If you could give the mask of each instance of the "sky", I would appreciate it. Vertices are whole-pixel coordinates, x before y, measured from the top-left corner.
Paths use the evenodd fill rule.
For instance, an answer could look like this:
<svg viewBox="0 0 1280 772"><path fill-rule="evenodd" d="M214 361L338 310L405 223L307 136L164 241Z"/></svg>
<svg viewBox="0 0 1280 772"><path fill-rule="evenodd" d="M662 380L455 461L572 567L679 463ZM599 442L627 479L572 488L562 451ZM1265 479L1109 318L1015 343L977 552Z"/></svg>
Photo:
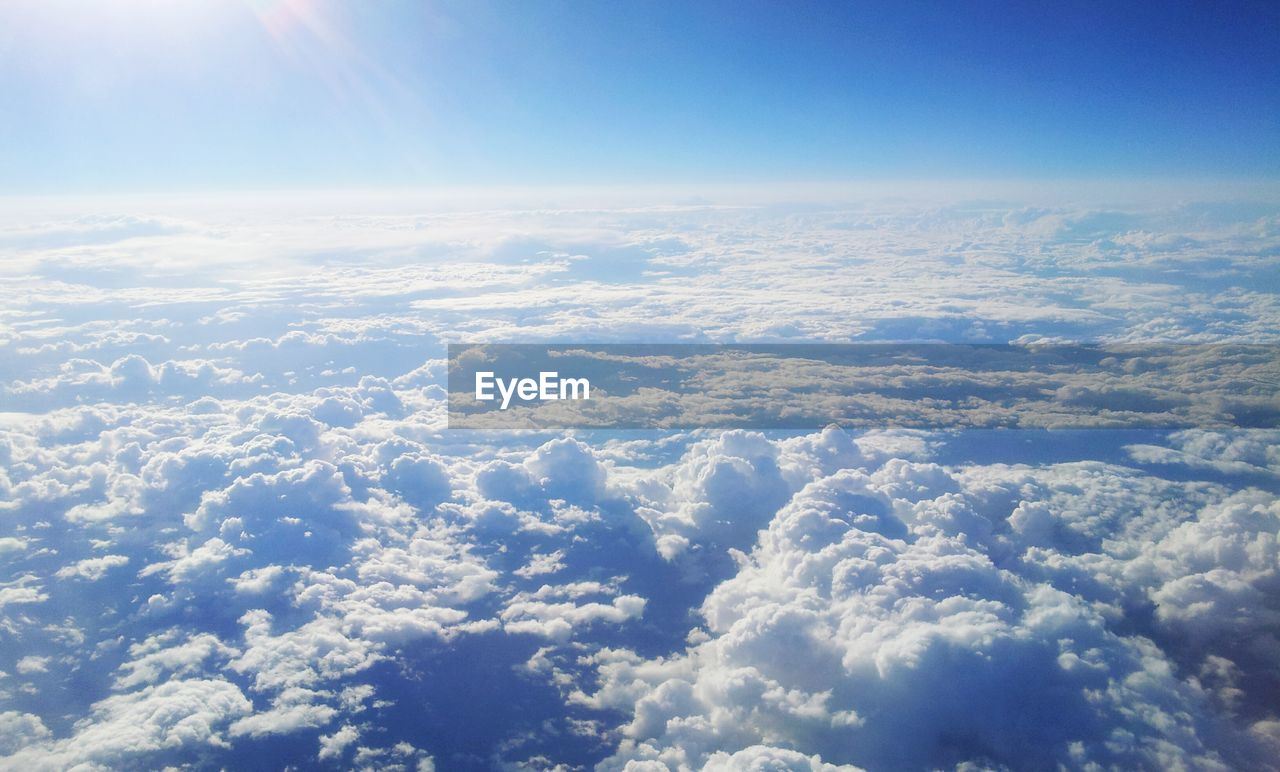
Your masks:
<svg viewBox="0 0 1280 772"><path fill-rule="evenodd" d="M335 769L599 772L1127 769L1277 770L1280 750L1280 427L1274 361L1247 356L1233 344L1280 344L1279 5L1057 4L319 2L311 0L0 0L0 769ZM829 426L819 431L471 431L448 424L446 343L1068 342L1225 345L1233 388L1216 388L1212 368L1188 368L1172 386L1141 362L1125 359L1127 378L1077 379L1051 394L1115 426L1114 404L1135 418L1228 411L1264 428L984 430L983 416L1048 386L1011 370L978 370L971 429ZM865 374L892 388L910 417L946 409L923 380L896 369ZM808 369L776 372L821 397L847 394Z"/></svg>
<svg viewBox="0 0 1280 772"><path fill-rule="evenodd" d="M347 4L320 0L15 0L0 7L0 194L412 186L609 184L968 178L1275 178L1280 170L1280 9L1273 3L966 3L592 3L394 2Z"/></svg>

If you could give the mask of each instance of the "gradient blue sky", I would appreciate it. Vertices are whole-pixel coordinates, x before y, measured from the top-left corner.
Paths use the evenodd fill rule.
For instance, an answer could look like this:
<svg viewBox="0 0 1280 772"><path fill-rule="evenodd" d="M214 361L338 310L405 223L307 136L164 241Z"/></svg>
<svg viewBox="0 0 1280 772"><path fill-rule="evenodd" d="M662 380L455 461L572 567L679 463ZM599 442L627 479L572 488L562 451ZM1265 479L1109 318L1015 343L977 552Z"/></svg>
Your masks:
<svg viewBox="0 0 1280 772"><path fill-rule="evenodd" d="M9 0L0 10L0 193L369 186L600 184L906 178L1185 177L1274 178L1280 174L1280 3L1040 3L474 2L343 3L305 0Z"/></svg>

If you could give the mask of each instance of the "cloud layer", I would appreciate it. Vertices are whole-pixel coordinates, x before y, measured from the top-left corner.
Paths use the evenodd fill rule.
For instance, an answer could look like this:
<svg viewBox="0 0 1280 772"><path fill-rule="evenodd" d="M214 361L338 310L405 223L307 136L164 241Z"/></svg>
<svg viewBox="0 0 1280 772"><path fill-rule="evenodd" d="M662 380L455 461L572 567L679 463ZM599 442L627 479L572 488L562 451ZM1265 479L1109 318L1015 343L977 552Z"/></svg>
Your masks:
<svg viewBox="0 0 1280 772"><path fill-rule="evenodd" d="M241 211L30 212L0 221L0 636L0 767L29 769L243 765L253 759L348 768L840 769L1273 768L1280 753L1280 437L1274 430L1027 432L856 431L524 434L446 431L444 342L453 341L662 341L1071 340L1275 343L1280 317L1274 280L1280 208L1234 203L1118 206L878 202L822 205L706 205L343 214L300 205Z"/></svg>

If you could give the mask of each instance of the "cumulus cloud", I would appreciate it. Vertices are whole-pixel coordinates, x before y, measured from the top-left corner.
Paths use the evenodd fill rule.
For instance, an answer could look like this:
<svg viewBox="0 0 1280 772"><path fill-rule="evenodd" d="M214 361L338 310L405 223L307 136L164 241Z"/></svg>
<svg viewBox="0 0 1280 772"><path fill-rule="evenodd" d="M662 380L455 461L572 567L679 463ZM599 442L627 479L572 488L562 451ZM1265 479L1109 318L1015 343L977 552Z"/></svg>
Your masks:
<svg viewBox="0 0 1280 772"><path fill-rule="evenodd" d="M171 630L151 636L129 647L130 659L122 664L114 684L117 689L128 689L142 685L155 683L165 678L198 674L211 657L225 658L240 653L235 649L225 645L216 636L206 633L183 636L178 630Z"/></svg>
<svg viewBox="0 0 1280 772"><path fill-rule="evenodd" d="M76 577L85 579L89 581L98 581L111 569L129 564L129 557L124 555L105 555L98 557L85 559L61 568L54 575L60 578L69 578Z"/></svg>
<svg viewBox="0 0 1280 772"><path fill-rule="evenodd" d="M316 685L329 678L357 673L371 666L378 658L375 647L367 641L346 637L335 620L320 617L296 629L280 634L272 634L272 616L265 611L257 610L248 613L240 620L245 628L243 653L228 665L234 671L252 674L254 687L258 689L283 689Z"/></svg>
<svg viewBox="0 0 1280 772"><path fill-rule="evenodd" d="M760 434L733 431L691 447L672 476L669 495L638 512L650 523L657 537L658 549L665 557L674 558L695 543L702 542L724 549L750 546L758 530L788 498L791 492L779 466L777 448Z"/></svg>
<svg viewBox="0 0 1280 772"><path fill-rule="evenodd" d="M317 758L322 761L342 758L347 748L359 738L359 731L351 725L345 725L334 733L320 737L320 748Z"/></svg>
<svg viewBox="0 0 1280 772"><path fill-rule="evenodd" d="M140 761L160 752L201 746L216 747L225 746L228 740L222 735L228 721L253 711L251 704L234 685L224 680L191 679L170 681L125 694L110 696L94 704L88 716L77 722L71 735L64 739L49 739L48 732L28 731L27 737L34 735L35 743L25 740L15 753L3 759L6 765L28 769L68 769L78 765L111 767Z"/></svg>
<svg viewBox="0 0 1280 772"><path fill-rule="evenodd" d="M527 434L446 430L444 343L459 341L1196 341L1275 342L1280 303L1256 278L1280 247L1276 218L1191 203L1174 207L853 201L825 206L674 206L464 211L295 211L132 213L0 222L0 269L10 300L0 308L0 637L0 766L29 769L233 766L267 742L283 764L394 768L810 769L896 768L1269 768L1280 744L1275 430L955 433L920 430ZM1061 395L1087 408L1099 394L1085 390Z"/></svg>
<svg viewBox="0 0 1280 772"><path fill-rule="evenodd" d="M646 602L644 598L633 595L620 595L606 602L595 601L579 603L558 598L578 596L575 586L563 589L545 585L536 592L517 594L507 605L501 615L505 630L511 633L527 633L559 640L567 640L576 627L589 625L595 622L621 623L640 616L643 612ZM599 588L598 592L607 595L612 593L608 588Z"/></svg>
<svg viewBox="0 0 1280 772"><path fill-rule="evenodd" d="M14 669L20 674L27 675L31 674L48 672L48 665L52 658L30 655L18 659Z"/></svg>
<svg viewBox="0 0 1280 772"><path fill-rule="evenodd" d="M703 769L714 772L728 772L732 770L749 770L753 772L774 769L807 770L811 772L836 772L842 770L848 771L857 769L849 765L836 765L824 763L819 755L809 756L794 750L757 745L729 754L719 751L709 757ZM643 765L633 765L634 769L643 769Z"/></svg>
<svg viewBox="0 0 1280 772"><path fill-rule="evenodd" d="M7 756L26 746L48 740L53 735L39 717L34 715L15 711L0 712L0 754Z"/></svg>
<svg viewBox="0 0 1280 772"><path fill-rule="evenodd" d="M765 740L818 751L823 759L873 768L900 767L1104 765L1219 767L1258 763L1264 757L1256 745L1218 744L1225 728L1198 680L1178 677L1176 663L1147 638L1116 631L1107 608L995 564L989 556L971 547L957 530L934 522L908 527L872 477L848 469L811 483L777 514L736 576L717 587L701 607L707 630L683 656L649 662L622 651L597 656L600 687L574 697L587 705L628 709L634 716L618 752L606 766L620 768L630 760L658 761L675 768L697 768L742 753ZM926 482L939 473L926 465L917 471ZM1250 628L1233 620L1224 623L1243 633Z"/></svg>
<svg viewBox="0 0 1280 772"><path fill-rule="evenodd" d="M286 734L300 730L324 726L339 712L330 705L311 702L316 695L308 690L292 688L284 691L274 700L271 708L239 719L230 725L229 732L231 736L247 735L254 738L274 734Z"/></svg>

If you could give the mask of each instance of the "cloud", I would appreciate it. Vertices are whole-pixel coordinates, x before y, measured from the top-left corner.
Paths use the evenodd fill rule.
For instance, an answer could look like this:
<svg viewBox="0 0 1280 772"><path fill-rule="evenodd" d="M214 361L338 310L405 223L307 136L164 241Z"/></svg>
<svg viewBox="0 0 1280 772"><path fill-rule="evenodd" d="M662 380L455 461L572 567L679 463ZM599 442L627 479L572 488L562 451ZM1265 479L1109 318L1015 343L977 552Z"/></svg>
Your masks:
<svg viewBox="0 0 1280 772"><path fill-rule="evenodd" d="M6 756L11 755L23 747L46 741L51 737L51 733L38 716L14 711L0 712L0 753Z"/></svg>
<svg viewBox="0 0 1280 772"><path fill-rule="evenodd" d="M239 736L261 737L267 735L292 733L300 730L325 726L339 712L333 706L313 702L319 695L309 690L292 687L285 690L274 699L271 708L236 720L229 726L229 734L234 737Z"/></svg>
<svg viewBox="0 0 1280 772"><path fill-rule="evenodd" d="M350 540L360 533L360 514L351 504L350 491L340 471L330 463L312 459L300 467L271 474L256 473L238 479L225 489L205 494L198 509L184 518L186 525L199 534L220 534L214 538L245 545L242 549L266 551L271 554L293 553L295 561L324 565L342 558L349 546Z"/></svg>
<svg viewBox="0 0 1280 772"><path fill-rule="evenodd" d="M572 437L547 442L518 465L502 461L491 462L478 472L476 481L479 492L490 498L520 504L534 505L538 502L558 498L572 503L589 504L606 495L607 472L590 447Z"/></svg>
<svg viewBox="0 0 1280 772"><path fill-rule="evenodd" d="M419 507L428 509L441 502L448 499L451 493L451 481L447 470L439 461L429 457L402 455L395 458L388 467L383 482L387 489L396 492L407 501Z"/></svg>
<svg viewBox="0 0 1280 772"><path fill-rule="evenodd" d="M98 581L111 569L129 564L129 557L124 555L105 555L98 557L85 559L61 568L54 575L60 578L71 578L76 577L91 581Z"/></svg>
<svg viewBox="0 0 1280 772"><path fill-rule="evenodd" d="M76 400L89 400L128 403L144 402L158 396L181 395L207 395L210 391L219 392L225 387L237 387L240 394L257 385L257 380L234 369L219 367L209 360L169 360L153 366L145 357L129 353L106 366L93 360L73 359L65 362L59 375L39 381L16 382L6 389L8 395L18 406L38 406L47 409L51 404Z"/></svg>
<svg viewBox="0 0 1280 772"><path fill-rule="evenodd" d="M512 574L527 579L537 576L555 573L564 569L566 564L562 561L565 555L564 550L557 550L548 554L536 554L531 557L529 562L526 566L514 570Z"/></svg>
<svg viewBox="0 0 1280 772"><path fill-rule="evenodd" d="M171 581L178 583L191 582L218 570L219 565L237 556L248 554L249 550L235 548L216 536L188 552L183 548L182 554L173 561L154 564L143 571L145 575L161 570L166 571Z"/></svg>
<svg viewBox="0 0 1280 772"><path fill-rule="evenodd" d="M243 653L229 663L230 670L252 675L254 688L261 690L281 690L293 687L310 687L324 680L357 673L371 666L380 658L372 643L358 638L350 638L343 634L335 619L319 617L296 629L277 635L271 632L272 617L267 611L255 610L245 614L241 621L245 628Z"/></svg>
<svg viewBox="0 0 1280 772"><path fill-rule="evenodd" d="M1149 638L1119 631L1114 610L1020 573L1017 561L998 566L969 535L981 497L968 502L964 519L921 518L923 503L933 509L962 503L967 489L935 465L891 461L871 475L847 469L810 483L779 511L735 576L715 588L701 607L706 626L683 656L649 661L626 652L602 652L594 661L600 684L573 697L580 704L626 710L634 716L607 768L621 768L630 761L657 760L673 768L699 768L767 741L819 752L824 760L870 767L1109 765L1218 768L1259 764L1266 751L1226 725L1202 679L1178 677L1177 654L1160 650ZM1156 555L1179 557L1160 566L1175 583L1149 585L1160 624L1179 624L1179 614L1202 613L1267 651L1273 622L1246 577L1269 582L1270 564L1248 568L1249 547L1238 526L1270 533L1272 498L1256 492L1210 506L1151 546L1152 559L1107 558L1081 542L1080 554L1096 572L1108 560L1137 580ZM1195 554L1202 555L1207 574L1190 573ZM1232 534L1224 542L1202 534L1205 529ZM1107 476L1096 476L1084 486L1110 485ZM1008 516L1013 524L1027 505L1025 501ZM1137 507L1150 500L1142 494L1129 499ZM1122 520L1095 527L1123 528Z"/></svg>
<svg viewBox="0 0 1280 772"><path fill-rule="evenodd" d="M314 204L192 209L7 220L0 327L0 633L0 766L19 768L238 766L267 744L281 765L395 766L678 769L983 768L1267 768L1278 746L1274 430L1156 433L861 431L524 434L446 430L444 343L496 341L1276 341L1280 304L1262 279L1280 246L1274 205L1239 215L1204 205L1088 206L1019 201L945 205L864 200L810 206L678 205L512 210L319 211ZM1066 394L1087 405L1097 391Z"/></svg>
<svg viewBox="0 0 1280 772"><path fill-rule="evenodd" d="M317 757L320 761L341 759L349 746L358 740L360 731L350 725L345 725L331 734L320 737L320 749Z"/></svg>
<svg viewBox="0 0 1280 772"><path fill-rule="evenodd" d="M227 741L222 732L229 720L251 712L252 706L237 687L225 680L189 679L171 681L125 694L110 696L94 704L89 715L76 723L70 736L64 739L49 739L44 732L36 732L37 742L26 742L13 754L1 760L5 765L29 769L65 769L77 766L118 766L130 760L139 761L159 752L201 746L212 747L225 746Z"/></svg>
<svg viewBox="0 0 1280 772"><path fill-rule="evenodd" d="M510 633L526 633L563 641L568 639L577 627L590 625L599 622L618 624L640 617L647 602L644 598L633 595L622 595L614 598L609 602L549 602L541 599L554 594L549 586L535 593L520 593L515 596L501 613L504 629Z"/></svg>
<svg viewBox="0 0 1280 772"><path fill-rule="evenodd" d="M51 657L44 657L29 655L18 660L15 666L15 670L20 674L28 675L48 672L48 665L51 660Z"/></svg>
<svg viewBox="0 0 1280 772"><path fill-rule="evenodd" d="M717 439L697 444L690 448L673 474L667 499L638 511L654 529L659 550L664 557L674 558L696 542L721 551L751 545L757 531L790 496L791 490L778 464L778 449L760 434L734 431L724 433Z"/></svg>
<svg viewBox="0 0 1280 772"><path fill-rule="evenodd" d="M732 770L749 770L753 772L774 769L808 770L812 772L836 772L840 770L850 771L857 769L849 765L834 765L823 762L820 756L807 756L794 750L757 745L729 754L717 752L709 757L703 769L709 772L728 772ZM640 770L644 767L636 765Z"/></svg>
<svg viewBox="0 0 1280 772"><path fill-rule="evenodd" d="M0 587L0 610L10 605L41 603L48 599L48 595L42 591L35 576L30 574L26 574Z"/></svg>
<svg viewBox="0 0 1280 772"><path fill-rule="evenodd" d="M237 650L224 644L214 635L207 633L183 636L178 630L171 630L153 635L129 647L130 659L122 664L114 684L117 689L128 689L146 684L153 684L165 677L191 676L200 674L209 659L215 657L224 659L239 654Z"/></svg>
<svg viewBox="0 0 1280 772"><path fill-rule="evenodd" d="M1248 473L1280 474L1280 433L1273 430L1258 430L1219 432L1200 430L1188 430L1171 435L1171 445L1136 444L1127 447L1134 461L1152 464L1181 464L1196 468L1213 470L1229 474Z"/></svg>

